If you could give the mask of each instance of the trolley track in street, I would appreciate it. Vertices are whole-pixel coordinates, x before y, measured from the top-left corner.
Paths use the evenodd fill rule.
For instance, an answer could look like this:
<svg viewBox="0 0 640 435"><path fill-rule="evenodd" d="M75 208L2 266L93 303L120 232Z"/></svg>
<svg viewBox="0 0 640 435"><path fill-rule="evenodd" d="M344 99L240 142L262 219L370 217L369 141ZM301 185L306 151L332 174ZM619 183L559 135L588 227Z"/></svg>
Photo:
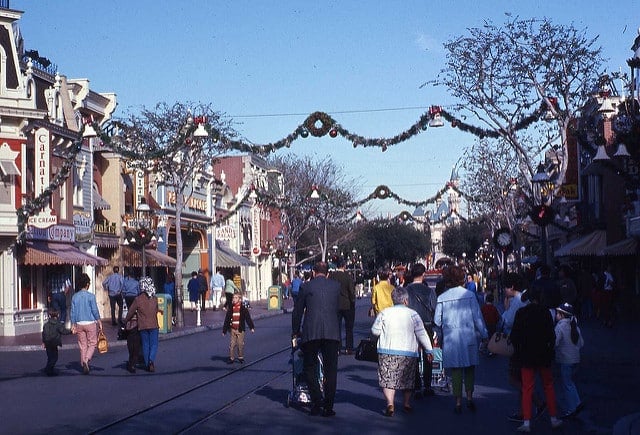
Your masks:
<svg viewBox="0 0 640 435"><path fill-rule="evenodd" d="M242 372L279 355L291 351L291 346L286 347L267 354L228 372L185 389L162 400L151 404L90 431L88 433L92 434L107 433L111 430L118 431L118 426L138 418L142 418L163 407L166 407L189 396L197 393L215 384ZM235 404L247 396L263 388L275 380L291 372L289 367L285 370L279 369L276 374L271 376L259 385L243 392L222 405L204 413L204 415L195 418L187 425L181 428L172 430L175 433L184 433L194 428L219 414Z"/></svg>

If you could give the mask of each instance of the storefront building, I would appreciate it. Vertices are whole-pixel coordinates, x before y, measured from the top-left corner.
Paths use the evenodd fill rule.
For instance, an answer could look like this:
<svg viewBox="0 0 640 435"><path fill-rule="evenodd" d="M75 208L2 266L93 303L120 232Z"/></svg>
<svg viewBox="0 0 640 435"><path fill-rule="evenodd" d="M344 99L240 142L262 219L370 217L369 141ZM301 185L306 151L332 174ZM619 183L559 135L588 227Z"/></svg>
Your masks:
<svg viewBox="0 0 640 435"><path fill-rule="evenodd" d="M94 139L84 138L80 132L83 125L91 120L102 122L108 119L115 108L115 96L111 94L98 94L89 90L87 80L69 80L38 60L26 57L17 47L24 47L19 27L14 25L23 13L7 9L0 9L0 42L3 66L0 70L0 170L3 180L0 196L0 237L3 249L0 255L0 335L17 335L41 331L53 285L62 276L68 277L73 284L78 273L87 272L95 283L96 269L108 262L97 255L93 237L95 194L101 190L100 177L95 177L93 154ZM15 213L21 206L28 212L23 214ZM66 294L66 301L70 301L71 294Z"/></svg>
<svg viewBox="0 0 640 435"><path fill-rule="evenodd" d="M279 265L275 256L278 234L282 234L284 217L281 211L261 204L255 199L259 194L264 193L274 197L282 198L284 194L282 174L269 166L263 158L255 155L222 157L214 166L215 177L220 183L215 205L215 232L216 246L212 268L218 269L239 279L243 286L249 300L266 299L269 286L278 283L273 279Z"/></svg>

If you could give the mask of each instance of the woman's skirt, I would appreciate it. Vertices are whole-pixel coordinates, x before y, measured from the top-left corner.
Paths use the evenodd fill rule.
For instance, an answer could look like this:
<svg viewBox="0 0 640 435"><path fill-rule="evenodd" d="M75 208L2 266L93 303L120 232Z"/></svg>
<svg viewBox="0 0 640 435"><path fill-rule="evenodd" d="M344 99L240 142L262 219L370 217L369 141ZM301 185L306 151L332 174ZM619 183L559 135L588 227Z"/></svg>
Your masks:
<svg viewBox="0 0 640 435"><path fill-rule="evenodd" d="M415 377L417 366L417 357L383 354L379 354L378 376L380 387L397 390L411 390L415 388Z"/></svg>

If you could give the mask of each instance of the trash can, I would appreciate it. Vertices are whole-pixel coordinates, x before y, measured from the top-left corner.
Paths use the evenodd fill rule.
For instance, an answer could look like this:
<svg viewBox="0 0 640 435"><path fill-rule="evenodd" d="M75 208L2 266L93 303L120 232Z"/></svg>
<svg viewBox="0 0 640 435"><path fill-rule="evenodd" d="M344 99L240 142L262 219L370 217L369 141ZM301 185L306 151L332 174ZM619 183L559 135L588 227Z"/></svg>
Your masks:
<svg viewBox="0 0 640 435"><path fill-rule="evenodd" d="M171 295L167 294L157 294L159 308L162 312L158 312L157 316L159 327L159 333L168 333L172 331L172 299Z"/></svg>
<svg viewBox="0 0 640 435"><path fill-rule="evenodd" d="M275 285L269 287L268 291L267 308L269 310L282 310L282 291L280 286Z"/></svg>

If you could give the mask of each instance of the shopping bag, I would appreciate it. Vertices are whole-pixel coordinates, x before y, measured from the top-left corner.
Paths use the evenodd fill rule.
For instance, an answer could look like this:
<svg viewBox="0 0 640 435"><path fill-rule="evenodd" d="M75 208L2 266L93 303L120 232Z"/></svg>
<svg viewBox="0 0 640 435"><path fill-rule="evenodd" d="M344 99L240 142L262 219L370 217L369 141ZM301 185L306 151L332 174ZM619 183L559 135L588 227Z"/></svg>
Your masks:
<svg viewBox="0 0 640 435"><path fill-rule="evenodd" d="M378 357L376 340L370 338L366 338L361 340L357 347L355 351L355 359L361 361L378 362Z"/></svg>
<svg viewBox="0 0 640 435"><path fill-rule="evenodd" d="M508 336L501 332L495 332L490 339L487 346L489 351L494 354L505 356L510 356L513 354L514 350L513 346Z"/></svg>
<svg viewBox="0 0 640 435"><path fill-rule="evenodd" d="M106 336L102 330L100 330L98 334L98 338L97 347L99 353L106 353L108 350L108 342Z"/></svg>

